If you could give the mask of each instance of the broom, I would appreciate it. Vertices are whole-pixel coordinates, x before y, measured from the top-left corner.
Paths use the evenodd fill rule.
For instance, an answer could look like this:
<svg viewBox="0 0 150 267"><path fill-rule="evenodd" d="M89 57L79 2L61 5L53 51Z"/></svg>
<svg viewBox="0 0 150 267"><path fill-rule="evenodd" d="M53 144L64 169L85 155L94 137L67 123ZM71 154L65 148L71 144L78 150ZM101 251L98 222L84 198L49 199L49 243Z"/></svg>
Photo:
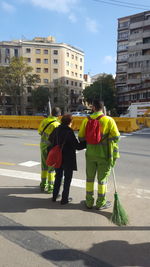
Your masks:
<svg viewBox="0 0 150 267"><path fill-rule="evenodd" d="M110 219L113 223L119 226L127 225L129 222L128 216L126 212L122 206L119 200L119 197L117 192L117 188L115 175L114 168L112 168L113 178L115 191L114 198L114 202L113 211L112 215Z"/></svg>

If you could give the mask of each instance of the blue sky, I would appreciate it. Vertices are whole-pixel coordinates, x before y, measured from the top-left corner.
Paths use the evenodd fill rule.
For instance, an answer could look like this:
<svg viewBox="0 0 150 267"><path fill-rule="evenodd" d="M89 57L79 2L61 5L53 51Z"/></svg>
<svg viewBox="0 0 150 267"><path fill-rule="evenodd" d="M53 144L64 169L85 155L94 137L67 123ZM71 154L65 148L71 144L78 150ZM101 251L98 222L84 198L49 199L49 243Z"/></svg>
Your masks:
<svg viewBox="0 0 150 267"><path fill-rule="evenodd" d="M85 54L85 73L89 73L92 75L105 72L115 74L116 66L116 59L117 19L126 16L142 12L150 9L150 4L149 0L125 0L115 1L117 0L39 0L0 0L0 41L19 39L32 39L36 36L40 36L45 37L51 35L55 37L57 42L64 42L79 48L83 50ZM116 5L122 5L121 2L128 3L133 3L134 8L125 7ZM145 10L137 8L146 5ZM113 5L107 4L105 2L113 3Z"/></svg>

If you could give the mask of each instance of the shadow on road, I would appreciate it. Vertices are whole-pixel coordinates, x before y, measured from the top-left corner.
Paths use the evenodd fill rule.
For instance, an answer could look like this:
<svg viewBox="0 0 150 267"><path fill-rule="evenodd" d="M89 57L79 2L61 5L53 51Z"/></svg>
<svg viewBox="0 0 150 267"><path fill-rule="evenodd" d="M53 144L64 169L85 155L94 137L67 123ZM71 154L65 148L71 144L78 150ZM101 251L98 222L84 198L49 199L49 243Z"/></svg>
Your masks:
<svg viewBox="0 0 150 267"><path fill-rule="evenodd" d="M30 209L53 209L58 210L56 209L63 210L82 210L86 212L90 212L99 214L108 218L109 219L111 215L111 212L107 211L98 211L95 209L88 209L85 207L84 200L79 203L70 203L67 205L60 205L60 200L54 203L51 199L52 195L46 195L49 197L45 198L45 194L40 192L39 187L31 187L27 186L22 188L18 187L10 187L8 188L0 187L0 212L11 213L21 212L25 212ZM35 195L36 193L37 197L31 197L31 195ZM24 195L26 196L21 196ZM43 198L41 197L44 196Z"/></svg>
<svg viewBox="0 0 150 267"><path fill-rule="evenodd" d="M125 241L111 240L109 241L103 242L96 244L95 244L87 251L86 252L87 254L93 257L98 257L99 259L99 264L97 261L97 266L98 267L100 266L105 267L109 267L116 266L114 267L127 266L133 266L150 267L149 263L150 263L149 259L150 251L150 243L130 244ZM83 252L81 255L81 251L76 250L72 249L65 249L61 250L51 250L45 251L42 253L42 257L55 263L59 265L57 266L63 266L58 264L60 262L64 261L69 263L73 261L77 262L77 265L64 265L67 266L78 266L78 261L78 260L82 260L84 262L82 266L96 266L96 265L90 265L91 263L85 258ZM113 265L108 263L113 263ZM107 258L107 263L106 261Z"/></svg>

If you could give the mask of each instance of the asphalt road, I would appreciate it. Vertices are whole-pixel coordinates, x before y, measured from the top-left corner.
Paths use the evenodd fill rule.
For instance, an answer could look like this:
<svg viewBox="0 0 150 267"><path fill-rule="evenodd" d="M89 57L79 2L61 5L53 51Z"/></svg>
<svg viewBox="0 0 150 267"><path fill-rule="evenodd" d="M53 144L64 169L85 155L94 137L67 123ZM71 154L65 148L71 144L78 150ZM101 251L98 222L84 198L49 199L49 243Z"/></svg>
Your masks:
<svg viewBox="0 0 150 267"><path fill-rule="evenodd" d="M141 186L145 188L150 185L149 173L150 171L149 167L150 161L150 129L148 128L134 133L128 134L122 134L119 145L120 149L120 154L121 156L116 165L116 172L117 180L121 183L127 184L129 187L130 183L137 182ZM27 130L5 129L0 129L0 146L1 150L0 157L0 165L1 167L15 170L35 172L40 172L40 152L39 147L40 137L36 130ZM74 177L78 179L85 179L85 156L84 158L85 151L78 151L77 154L78 168L78 172L74 172ZM27 164L24 166L19 164L25 163L29 161L35 162L35 166L34 164L28 167Z"/></svg>
<svg viewBox="0 0 150 267"><path fill-rule="evenodd" d="M122 203L129 215L130 223L127 227L118 227L111 224L108 219L111 215L112 209L106 211L100 212L94 210L88 211L85 209L83 201L85 196L85 160L84 155L85 151L81 151L77 153L78 171L74 173L71 190L71 196L73 196L73 202L67 206L62 208L58 201L57 203L52 203L48 194L41 194L39 189L40 173L40 155L39 146L40 138L35 130L0 129L0 209L0 266L6 267L51 266L142 266L150 267L150 211L149 213L150 202L150 129L144 129L135 133L129 134L122 134L120 142L120 152L121 156L115 168L119 195ZM112 177L110 177L108 185L108 199L113 200L113 186Z"/></svg>

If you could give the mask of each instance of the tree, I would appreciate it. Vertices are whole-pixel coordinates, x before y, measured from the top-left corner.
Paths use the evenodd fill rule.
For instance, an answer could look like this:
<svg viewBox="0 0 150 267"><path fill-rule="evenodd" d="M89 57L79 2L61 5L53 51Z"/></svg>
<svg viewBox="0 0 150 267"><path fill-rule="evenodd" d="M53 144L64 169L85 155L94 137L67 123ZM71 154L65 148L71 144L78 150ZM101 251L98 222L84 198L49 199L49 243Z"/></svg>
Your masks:
<svg viewBox="0 0 150 267"><path fill-rule="evenodd" d="M51 93L52 91L52 95L51 97L53 105L56 105L61 108L62 114L68 111L69 107L70 96L69 93L69 88L64 85L61 81L57 80L54 81L54 86L52 87L50 87Z"/></svg>
<svg viewBox="0 0 150 267"><path fill-rule="evenodd" d="M27 86L34 86L38 80L40 76L36 74L32 74L32 72L33 68L29 66L28 65L25 58L21 57L13 57L11 60L10 65L7 67L3 67L2 71L5 78L4 84L2 80L1 79L1 84L0 88L3 84L3 94L7 95L6 94L11 96L13 101L13 114L19 115L18 114L19 109L18 107L20 104L20 111L22 115L25 113L25 102L24 104L25 98L25 94Z"/></svg>
<svg viewBox="0 0 150 267"><path fill-rule="evenodd" d="M39 86L39 87L32 91L32 100L33 106L37 112L45 112L46 110L47 105L49 100L50 95L49 88L43 86Z"/></svg>
<svg viewBox="0 0 150 267"><path fill-rule="evenodd" d="M112 111L116 106L116 94L115 85L115 81L112 75L103 73L99 77L93 84L85 88L85 90L83 91L84 99L89 103L93 103L91 102L95 99L98 99L104 102L106 109Z"/></svg>
<svg viewBox="0 0 150 267"><path fill-rule="evenodd" d="M1 66L0 69L0 103L1 101L3 115L5 115L5 111L6 95L6 87L8 86L7 83L8 68Z"/></svg>

